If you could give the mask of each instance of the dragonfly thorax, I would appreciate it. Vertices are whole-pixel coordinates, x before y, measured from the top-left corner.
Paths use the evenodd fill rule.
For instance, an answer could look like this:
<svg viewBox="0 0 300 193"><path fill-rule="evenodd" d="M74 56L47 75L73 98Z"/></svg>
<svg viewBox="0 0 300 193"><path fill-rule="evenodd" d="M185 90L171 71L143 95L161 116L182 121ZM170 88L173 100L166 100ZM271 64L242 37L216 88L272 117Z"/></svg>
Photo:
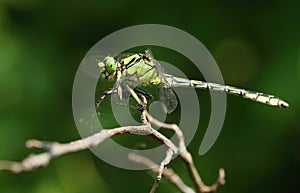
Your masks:
<svg viewBox="0 0 300 193"><path fill-rule="evenodd" d="M144 85L158 85L161 81L161 77L159 77L159 74L158 69L155 63L145 54L134 54L120 60L120 71L121 75L120 76L127 82L131 82L137 85L143 84Z"/></svg>

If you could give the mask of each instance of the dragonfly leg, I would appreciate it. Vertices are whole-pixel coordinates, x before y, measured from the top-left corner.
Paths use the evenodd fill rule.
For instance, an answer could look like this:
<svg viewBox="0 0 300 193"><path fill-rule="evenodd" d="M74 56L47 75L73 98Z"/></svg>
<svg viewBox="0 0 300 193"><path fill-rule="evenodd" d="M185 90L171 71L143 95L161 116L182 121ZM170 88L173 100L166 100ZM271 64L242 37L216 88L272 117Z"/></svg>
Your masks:
<svg viewBox="0 0 300 193"><path fill-rule="evenodd" d="M113 93L114 91L115 93L115 89L113 88L109 88L109 89L103 92L101 97L99 99L97 103L96 104L96 108L98 109L102 100L107 96Z"/></svg>
<svg viewBox="0 0 300 193"><path fill-rule="evenodd" d="M102 100L108 95L112 94L115 90L114 88L111 88L103 92L101 97L99 98Z"/></svg>
<svg viewBox="0 0 300 193"><path fill-rule="evenodd" d="M139 110L142 111L146 110L147 103L147 99L146 96L142 95L144 94L138 93L137 94L140 99L141 99L142 105L139 105Z"/></svg>
<svg viewBox="0 0 300 193"><path fill-rule="evenodd" d="M115 102L117 105L124 106L141 111L145 110L146 108L146 104L142 104L144 100L139 100L142 102L138 102L138 101L137 98L142 97L144 93L145 94L149 94L146 96L152 97L153 96L148 93L146 93L144 90L142 95L142 89L141 91L139 90L136 94L132 94L133 97L138 103L138 107L134 106L128 104L128 105L116 102L115 100ZM109 88L108 90L104 91L96 104L97 109L99 108L100 104L105 97L111 94L116 92L117 89L115 88ZM134 93L134 91L131 89L128 90L132 90L130 93ZM146 98L145 101L147 101Z"/></svg>
<svg viewBox="0 0 300 193"><path fill-rule="evenodd" d="M133 89L128 86L127 87L131 95L136 101L137 102L139 107L137 108L141 111L142 111L146 110L147 102L144 101L147 101L145 96L142 94L138 92L137 94L134 90L135 89Z"/></svg>
<svg viewBox="0 0 300 193"><path fill-rule="evenodd" d="M142 101L143 105L141 107L139 104L140 109L139 109L141 112L141 117L140 115L141 119L141 122L145 125L149 124L149 122L147 118L146 113L147 100L146 96L142 95L144 94L138 93L137 94L140 98Z"/></svg>
<svg viewBox="0 0 300 193"><path fill-rule="evenodd" d="M134 88L134 91L138 94L140 94L146 97L146 99L153 99L153 95L152 95L149 93L139 88Z"/></svg>
<svg viewBox="0 0 300 193"><path fill-rule="evenodd" d="M139 110L139 112L141 108L139 106L135 106L127 104L126 104L115 102L115 104L126 107L128 107L135 110Z"/></svg>

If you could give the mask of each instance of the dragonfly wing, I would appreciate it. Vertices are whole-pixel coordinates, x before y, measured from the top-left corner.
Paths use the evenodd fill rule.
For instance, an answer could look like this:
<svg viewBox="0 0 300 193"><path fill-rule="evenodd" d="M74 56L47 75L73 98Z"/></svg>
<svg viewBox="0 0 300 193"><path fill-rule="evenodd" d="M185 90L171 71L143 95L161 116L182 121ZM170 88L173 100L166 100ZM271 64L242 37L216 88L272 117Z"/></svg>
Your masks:
<svg viewBox="0 0 300 193"><path fill-rule="evenodd" d="M178 102L176 96L176 95L171 87L171 85L167 85L168 81L165 80L165 73L163 68L159 62L154 59L150 51L148 50L146 50L146 54L151 60L155 65L155 67L159 75L160 79L159 89L160 101L164 104L166 108L165 111L169 114L173 112L176 108L178 104Z"/></svg>
<svg viewBox="0 0 300 193"><path fill-rule="evenodd" d="M114 103L115 103L122 106L130 106L128 100L125 99L128 99L131 95L129 90L131 89L134 90L140 84L140 82L137 76L133 75L123 75L117 79L113 89L116 91L113 94L113 99Z"/></svg>
<svg viewBox="0 0 300 193"><path fill-rule="evenodd" d="M115 92L113 92L113 97L112 99L114 103L119 105L126 106L129 104L126 104L126 100L124 99L127 99L130 95L130 94L126 86L126 82L121 79L118 79L115 84L113 88L114 91L115 89Z"/></svg>
<svg viewBox="0 0 300 193"><path fill-rule="evenodd" d="M166 108L165 111L169 114L173 112L176 108L178 104L178 102L175 94L172 88L168 87L165 87L161 86L160 89L160 101L164 104Z"/></svg>

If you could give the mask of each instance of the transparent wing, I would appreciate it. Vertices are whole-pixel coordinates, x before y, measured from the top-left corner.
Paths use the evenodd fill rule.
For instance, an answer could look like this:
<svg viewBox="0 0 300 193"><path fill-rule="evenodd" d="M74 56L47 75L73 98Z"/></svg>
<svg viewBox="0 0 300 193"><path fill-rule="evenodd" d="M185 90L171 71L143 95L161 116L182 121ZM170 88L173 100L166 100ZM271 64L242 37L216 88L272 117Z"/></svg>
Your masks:
<svg viewBox="0 0 300 193"><path fill-rule="evenodd" d="M171 87L171 85L168 85L168 81L165 80L165 73L163 68L160 63L153 58L152 53L148 50L145 51L146 56L150 58L150 59L155 65L155 67L158 72L160 78L159 91L159 98L161 102L165 105L166 109L165 109L168 114L172 113L176 108L178 104L178 102L176 96L176 95Z"/></svg>
<svg viewBox="0 0 300 193"><path fill-rule="evenodd" d="M178 102L175 94L172 88L166 88L162 86L161 85L160 92L160 101L164 104L166 108L166 112L169 114L173 112L176 108L178 104Z"/></svg>
<svg viewBox="0 0 300 193"><path fill-rule="evenodd" d="M113 93L113 97L112 99L116 104L124 106L129 106L128 101L124 99L128 99L130 97L130 93L127 87L128 84L125 78L126 77L121 77L121 78L117 80L113 88L116 91Z"/></svg>
<svg viewBox="0 0 300 193"><path fill-rule="evenodd" d="M136 87L141 84L140 80L138 79L140 78L135 75L123 75L127 73L123 73L123 74L121 77L117 79L115 84L113 88L114 88L115 92L113 94L113 98L112 98L115 103L119 105L130 107L129 102L127 99L131 96L129 89L135 90Z"/></svg>

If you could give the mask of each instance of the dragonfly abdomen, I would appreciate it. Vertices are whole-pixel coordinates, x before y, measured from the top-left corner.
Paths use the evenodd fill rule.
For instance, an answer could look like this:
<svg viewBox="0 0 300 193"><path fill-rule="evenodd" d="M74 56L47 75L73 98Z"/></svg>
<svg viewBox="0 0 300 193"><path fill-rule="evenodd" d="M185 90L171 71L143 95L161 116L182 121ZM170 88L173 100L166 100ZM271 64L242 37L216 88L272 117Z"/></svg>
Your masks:
<svg viewBox="0 0 300 193"><path fill-rule="evenodd" d="M206 81L190 80L181 78L166 74L165 77L165 81L172 87L190 87L202 89L209 89L215 91L225 92L232 95L237 95L250 100L262 103L273 106L276 106L284 108L290 106L286 102L276 96L258 92L251 91L231 86L218 84L216 83L204 82Z"/></svg>

